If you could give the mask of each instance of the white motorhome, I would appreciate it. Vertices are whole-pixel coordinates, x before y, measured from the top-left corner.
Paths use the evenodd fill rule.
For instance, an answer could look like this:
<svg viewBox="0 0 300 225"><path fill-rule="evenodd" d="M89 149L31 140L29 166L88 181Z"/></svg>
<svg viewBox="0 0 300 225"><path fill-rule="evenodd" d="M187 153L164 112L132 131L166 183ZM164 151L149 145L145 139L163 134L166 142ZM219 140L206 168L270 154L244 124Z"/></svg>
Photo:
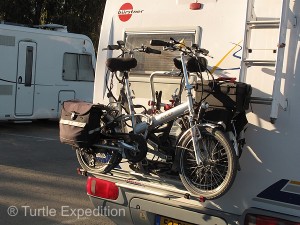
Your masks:
<svg viewBox="0 0 300 225"><path fill-rule="evenodd" d="M50 24L33 28L17 25L9 25L4 23L0 25L0 120L23 120L46 119L53 119L58 118L60 110L60 106L63 101L70 99L80 99L92 102L95 61L95 53L93 45L91 41L87 36L73 33L68 33L65 26Z"/></svg>
<svg viewBox="0 0 300 225"><path fill-rule="evenodd" d="M94 177L87 181L88 193L95 207L106 207L124 210L122 214L112 213L108 215L117 224L147 224L151 225L176 224L224 225L229 224L260 225L279 224L300 225L300 170L299 165L300 151L298 146L300 123L300 93L298 89L300 85L300 0L245 0L241 1L231 0L125 0L109 0L106 5L99 44L94 93L94 103L108 102L105 94L105 61L108 57L117 56L117 52L101 51L109 44L114 44L121 39L129 46L149 45L151 39L167 40L172 37L178 40L184 38L186 42L196 43L209 50L213 58L208 58L210 69L216 77L221 76L234 77L253 86L251 110L246 114L249 124L246 134L246 144L239 160L241 168L230 190L220 198L205 201L200 198L190 198L180 181L170 177L138 174L126 167L126 163L120 163L121 169L116 169L110 174L91 173ZM170 71L174 68L171 62L166 62L163 53L161 57L144 55L137 59L139 66L130 73L131 86L135 94L134 103L145 104L151 97L149 78L150 73L154 71ZM155 79L155 90L163 90L163 98L167 101L178 86L179 78L165 74Z"/></svg>

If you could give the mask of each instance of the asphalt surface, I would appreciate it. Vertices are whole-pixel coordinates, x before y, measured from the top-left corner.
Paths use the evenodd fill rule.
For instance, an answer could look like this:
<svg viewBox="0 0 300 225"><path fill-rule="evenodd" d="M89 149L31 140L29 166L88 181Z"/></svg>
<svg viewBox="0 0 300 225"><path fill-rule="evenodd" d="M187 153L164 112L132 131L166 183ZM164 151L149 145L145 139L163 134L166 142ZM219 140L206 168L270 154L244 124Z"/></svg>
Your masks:
<svg viewBox="0 0 300 225"><path fill-rule="evenodd" d="M111 221L105 217L93 212L94 207L86 194L85 186L87 178L77 175L76 168L80 166L77 161L75 153L70 146L64 145L59 142L59 136L58 123L55 121L40 121L29 123L0 123L0 225L58 225L62 224L83 225L114 225Z"/></svg>

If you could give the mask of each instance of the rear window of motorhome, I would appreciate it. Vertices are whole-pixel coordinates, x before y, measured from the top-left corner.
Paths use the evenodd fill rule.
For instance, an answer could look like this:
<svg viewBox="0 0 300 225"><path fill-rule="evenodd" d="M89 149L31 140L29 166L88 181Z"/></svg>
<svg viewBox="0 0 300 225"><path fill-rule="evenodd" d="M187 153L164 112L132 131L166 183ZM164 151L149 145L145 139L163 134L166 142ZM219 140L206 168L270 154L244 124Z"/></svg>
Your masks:
<svg viewBox="0 0 300 225"><path fill-rule="evenodd" d="M64 55L62 76L63 80L72 81L94 81L94 70L92 64L92 57L89 55L79 54L69 53L65 53Z"/></svg>
<svg viewBox="0 0 300 225"><path fill-rule="evenodd" d="M162 47L150 46L150 40L155 39L169 41L171 37L176 40L180 40L184 39L184 42L189 46L195 42L196 31L176 32L160 32L154 33L132 32L126 32L125 37L126 48L132 49L144 45L158 50L162 50ZM131 73L150 74L154 71L171 71L176 69L173 63L173 58L179 56L179 54L177 51L173 52L169 51L162 51L162 55L152 54L148 54L137 52L134 53L134 57L136 58L138 63L136 68L132 69Z"/></svg>

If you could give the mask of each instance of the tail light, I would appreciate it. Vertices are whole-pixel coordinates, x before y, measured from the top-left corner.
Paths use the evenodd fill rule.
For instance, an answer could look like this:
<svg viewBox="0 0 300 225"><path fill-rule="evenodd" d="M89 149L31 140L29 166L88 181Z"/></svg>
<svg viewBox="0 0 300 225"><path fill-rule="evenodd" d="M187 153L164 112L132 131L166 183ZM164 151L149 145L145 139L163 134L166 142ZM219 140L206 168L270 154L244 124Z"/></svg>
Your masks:
<svg viewBox="0 0 300 225"><path fill-rule="evenodd" d="M92 196L97 197L108 199L115 200L118 198L119 194L119 190L115 183L108 181L92 177L88 177L86 185L87 194Z"/></svg>
<svg viewBox="0 0 300 225"><path fill-rule="evenodd" d="M201 9L203 5L201 3L195 2L197 3L190 3L190 9L193 10L197 10Z"/></svg>
<svg viewBox="0 0 300 225"><path fill-rule="evenodd" d="M250 214L247 214L245 218L245 222L244 225L300 225L300 222L295 222L287 220L285 220L278 218L266 216Z"/></svg>

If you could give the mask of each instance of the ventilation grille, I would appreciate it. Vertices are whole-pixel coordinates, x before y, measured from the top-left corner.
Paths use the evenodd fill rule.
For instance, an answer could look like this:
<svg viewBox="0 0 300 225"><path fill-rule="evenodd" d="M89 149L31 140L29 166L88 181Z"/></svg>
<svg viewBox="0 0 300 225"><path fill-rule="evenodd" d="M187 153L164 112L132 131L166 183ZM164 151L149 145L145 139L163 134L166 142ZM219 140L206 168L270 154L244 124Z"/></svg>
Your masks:
<svg viewBox="0 0 300 225"><path fill-rule="evenodd" d="M0 35L0 45L9 46L15 46L15 38L14 36L10 36Z"/></svg>
<svg viewBox="0 0 300 225"><path fill-rule="evenodd" d="M13 85L0 85L0 96L3 95L12 95L13 93Z"/></svg>

